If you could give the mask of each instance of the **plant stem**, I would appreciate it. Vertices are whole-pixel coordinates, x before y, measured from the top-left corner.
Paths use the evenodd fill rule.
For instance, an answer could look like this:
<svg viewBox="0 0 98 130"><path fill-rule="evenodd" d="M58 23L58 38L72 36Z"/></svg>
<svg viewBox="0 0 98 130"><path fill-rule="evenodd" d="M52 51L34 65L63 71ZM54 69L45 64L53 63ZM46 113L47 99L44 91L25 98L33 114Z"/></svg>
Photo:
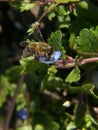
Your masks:
<svg viewBox="0 0 98 130"><path fill-rule="evenodd" d="M77 66L81 66L89 63L98 62L98 57L93 57L81 59L77 59L73 58L69 57L71 58L68 57L67 56L65 61L61 60L58 60L55 64L56 68L69 68Z"/></svg>
<svg viewBox="0 0 98 130"><path fill-rule="evenodd" d="M8 110L5 118L4 126L3 130L8 130L11 118L15 104L16 100L17 97L22 83L24 78L24 75L20 75L19 78L15 92L15 94L12 100L12 103L8 106Z"/></svg>

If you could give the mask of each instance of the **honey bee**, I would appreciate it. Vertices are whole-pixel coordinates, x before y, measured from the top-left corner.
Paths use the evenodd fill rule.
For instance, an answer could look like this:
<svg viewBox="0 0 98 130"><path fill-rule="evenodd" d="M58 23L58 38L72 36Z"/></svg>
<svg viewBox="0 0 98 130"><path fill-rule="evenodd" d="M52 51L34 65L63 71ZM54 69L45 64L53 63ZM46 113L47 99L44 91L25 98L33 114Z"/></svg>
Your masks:
<svg viewBox="0 0 98 130"><path fill-rule="evenodd" d="M34 28L37 29L33 32L37 35L37 40L38 38L39 42L31 42L29 43L25 41L20 42L20 45L23 47L25 47L23 51L23 57L34 56L35 56L35 58L39 59L40 57L44 57L44 59L48 61L51 60L51 56L54 52L54 50L51 46L44 42L43 37L38 27Z"/></svg>
<svg viewBox="0 0 98 130"><path fill-rule="evenodd" d="M51 55L53 54L54 50L51 46L44 42L33 42L29 44L25 41L24 41L19 44L24 47L25 47L23 51L23 57L34 56L35 56L35 58L39 59L39 57L44 57L46 61L47 60L50 60ZM23 44L25 45L22 45Z"/></svg>

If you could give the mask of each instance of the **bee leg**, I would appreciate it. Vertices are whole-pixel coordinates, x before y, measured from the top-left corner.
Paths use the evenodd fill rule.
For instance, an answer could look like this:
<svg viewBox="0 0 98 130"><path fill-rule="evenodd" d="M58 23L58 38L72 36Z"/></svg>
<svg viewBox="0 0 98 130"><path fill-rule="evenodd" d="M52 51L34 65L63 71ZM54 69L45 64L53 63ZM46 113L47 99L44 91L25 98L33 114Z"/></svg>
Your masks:
<svg viewBox="0 0 98 130"><path fill-rule="evenodd" d="M35 54L35 58L38 59L39 59L39 56L37 51Z"/></svg>

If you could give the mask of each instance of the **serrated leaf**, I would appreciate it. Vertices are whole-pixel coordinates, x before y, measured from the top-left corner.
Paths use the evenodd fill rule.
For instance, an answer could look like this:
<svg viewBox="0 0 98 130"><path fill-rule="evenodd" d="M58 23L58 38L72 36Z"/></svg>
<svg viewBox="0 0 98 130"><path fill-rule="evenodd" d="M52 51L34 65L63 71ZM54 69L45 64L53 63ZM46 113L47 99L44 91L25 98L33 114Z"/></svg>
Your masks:
<svg viewBox="0 0 98 130"><path fill-rule="evenodd" d="M80 71L78 67L75 67L69 74L65 80L65 81L70 83L79 81L80 77Z"/></svg>
<svg viewBox="0 0 98 130"><path fill-rule="evenodd" d="M23 2L22 1L20 9L22 12L26 10L26 11L29 10L35 6L35 3L29 3L25 2L27 3Z"/></svg>
<svg viewBox="0 0 98 130"><path fill-rule="evenodd" d="M62 42L62 32L59 30L55 31L57 32L52 32L50 36L50 38L48 38L48 44L54 48L56 50L60 50L62 45L61 40Z"/></svg>
<svg viewBox="0 0 98 130"><path fill-rule="evenodd" d="M77 50L76 48L77 52L85 54L89 54L87 55L91 54L94 55L92 54L96 54L97 56L98 50L98 40L92 31L87 29L83 29L80 33L80 36L78 36L76 41L77 43Z"/></svg>

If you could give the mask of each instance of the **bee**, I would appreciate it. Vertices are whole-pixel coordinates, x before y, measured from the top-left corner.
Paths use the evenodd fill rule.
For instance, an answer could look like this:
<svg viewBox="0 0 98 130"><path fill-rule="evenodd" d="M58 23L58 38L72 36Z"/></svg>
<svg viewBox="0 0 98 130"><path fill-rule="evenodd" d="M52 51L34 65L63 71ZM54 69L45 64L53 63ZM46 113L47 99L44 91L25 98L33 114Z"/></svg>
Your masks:
<svg viewBox="0 0 98 130"><path fill-rule="evenodd" d="M25 47L23 51L23 57L34 56L35 56L35 58L39 59L39 57L44 57L46 61L47 60L50 60L51 55L53 54L54 50L51 46L44 42L35 42L29 43L25 41L21 42L20 41L20 45L23 47Z"/></svg>
<svg viewBox="0 0 98 130"><path fill-rule="evenodd" d="M46 60L48 61L51 60L51 56L54 52L54 50L51 46L44 42L43 37L38 27L36 27L33 34L33 35L38 38L36 39L40 41L38 42L31 42L29 43L28 41L24 41L20 42L20 44L23 48L24 46L23 53L23 57L34 56L36 57L34 58L40 59L38 58L42 57Z"/></svg>

